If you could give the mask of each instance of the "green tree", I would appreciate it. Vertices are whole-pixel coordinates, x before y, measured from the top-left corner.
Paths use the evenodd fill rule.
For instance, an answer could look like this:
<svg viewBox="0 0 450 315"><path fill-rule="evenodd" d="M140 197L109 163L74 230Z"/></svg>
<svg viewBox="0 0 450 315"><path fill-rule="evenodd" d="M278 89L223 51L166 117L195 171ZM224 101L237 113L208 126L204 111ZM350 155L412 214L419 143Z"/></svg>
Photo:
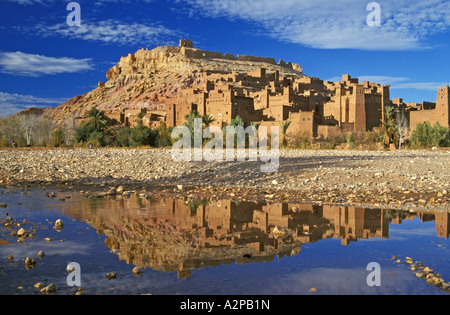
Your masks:
<svg viewBox="0 0 450 315"><path fill-rule="evenodd" d="M104 146L105 145L104 141L105 133L101 131L94 131L90 133L88 139L87 137L87 142L91 142L91 141L96 143L100 146Z"/></svg>
<svg viewBox="0 0 450 315"><path fill-rule="evenodd" d="M202 117L202 121L205 126L206 127L207 127L215 120L212 115L205 115Z"/></svg>
<svg viewBox="0 0 450 315"><path fill-rule="evenodd" d="M156 135L157 137L157 132L143 125L143 116L144 116L141 112L138 116L137 125L131 129L131 133L130 135L129 142L130 146L136 147L137 146L147 146L145 145L153 146L155 145Z"/></svg>
<svg viewBox="0 0 450 315"><path fill-rule="evenodd" d="M254 130L258 130L260 125L261 125L261 122L251 122L251 126L252 126L256 129Z"/></svg>
<svg viewBox="0 0 450 315"><path fill-rule="evenodd" d="M244 123L242 119L238 114L235 118L231 119L230 123L229 124L230 127L237 127L239 126L244 127ZM224 146L227 146L227 131L225 126L223 129L223 142ZM233 144L236 148L237 142L237 134L235 134L232 141L233 141Z"/></svg>
<svg viewBox="0 0 450 315"><path fill-rule="evenodd" d="M75 130L75 138L76 142L87 142L88 139L91 133L95 131L94 130L89 122L84 122L80 127Z"/></svg>
<svg viewBox="0 0 450 315"><path fill-rule="evenodd" d="M86 118L90 118L88 122L91 126L92 130L97 131L103 131L107 128L109 123L109 119L105 114L104 112L97 109L97 108L93 107L87 112L86 117Z"/></svg>
<svg viewBox="0 0 450 315"><path fill-rule="evenodd" d="M235 127L240 126L244 127L244 122L242 118L238 115L235 118L231 119L231 120L229 125Z"/></svg>
<svg viewBox="0 0 450 315"><path fill-rule="evenodd" d="M85 118L88 118L88 120L75 130L75 138L76 142L81 142L96 141L100 145L104 145L104 138L107 133L107 128L109 124L109 119L102 110L101 111L94 107L92 108L86 113Z"/></svg>
<svg viewBox="0 0 450 315"><path fill-rule="evenodd" d="M51 135L51 146L55 147L59 147L60 145L64 143L64 134L62 130L58 129L57 129L53 131Z"/></svg>
<svg viewBox="0 0 450 315"><path fill-rule="evenodd" d="M287 130L289 127L291 123L291 121L287 120L288 121L283 121L280 123L281 127L282 135L283 136L282 141L282 146L285 147L287 146L287 141L286 136Z"/></svg>
<svg viewBox="0 0 450 315"><path fill-rule="evenodd" d="M449 147L450 145L450 128L445 127L441 126L437 121L433 127L429 122L425 121L427 122L417 124L417 125L412 134L410 140L412 147Z"/></svg>
<svg viewBox="0 0 450 315"><path fill-rule="evenodd" d="M187 127L188 127L189 130L191 135L191 144L194 145L194 135L195 119L201 118L203 122L203 120L201 116L199 114L197 110L194 110L189 113L189 114L185 116L186 121L182 124Z"/></svg>
<svg viewBox="0 0 450 315"><path fill-rule="evenodd" d="M170 134L170 132L167 127L165 122L162 122L158 128L156 130L157 136L156 134L155 146L160 147L164 147L171 146L172 144Z"/></svg>
<svg viewBox="0 0 450 315"><path fill-rule="evenodd" d="M450 145L450 128L446 127L440 125L439 122L436 122L431 131L431 144L432 146L441 147L449 147Z"/></svg>
<svg viewBox="0 0 450 315"><path fill-rule="evenodd" d="M130 139L132 131L130 128L122 128L118 133L115 139L115 142L117 146L124 147L129 147L130 145Z"/></svg>
<svg viewBox="0 0 450 315"><path fill-rule="evenodd" d="M392 106L387 106L385 110L385 118L383 122L382 120L383 132L381 136L381 137L385 148L389 148L390 144L393 143L397 143L397 131L395 119L395 108Z"/></svg>
<svg viewBox="0 0 450 315"><path fill-rule="evenodd" d="M355 136L353 133L354 132L348 132L345 136L346 142L348 146L347 147L347 148L352 149L354 148L356 143Z"/></svg>

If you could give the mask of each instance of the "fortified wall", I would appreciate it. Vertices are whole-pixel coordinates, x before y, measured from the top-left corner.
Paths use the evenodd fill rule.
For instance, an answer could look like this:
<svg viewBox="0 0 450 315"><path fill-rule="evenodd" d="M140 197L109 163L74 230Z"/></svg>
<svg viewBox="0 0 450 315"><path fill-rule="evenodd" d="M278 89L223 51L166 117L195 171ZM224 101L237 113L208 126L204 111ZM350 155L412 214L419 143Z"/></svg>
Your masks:
<svg viewBox="0 0 450 315"><path fill-rule="evenodd" d="M287 68L292 69L299 72L303 72L303 71L300 65L291 63L281 60L278 64L275 59L271 57L262 57L246 55L240 55L234 56L233 54L227 53L215 52L193 48L193 44L191 40L181 39L179 45L180 50L180 54L190 58L199 59L207 58L220 59L230 60L234 61L257 62L262 62L275 65L281 66Z"/></svg>

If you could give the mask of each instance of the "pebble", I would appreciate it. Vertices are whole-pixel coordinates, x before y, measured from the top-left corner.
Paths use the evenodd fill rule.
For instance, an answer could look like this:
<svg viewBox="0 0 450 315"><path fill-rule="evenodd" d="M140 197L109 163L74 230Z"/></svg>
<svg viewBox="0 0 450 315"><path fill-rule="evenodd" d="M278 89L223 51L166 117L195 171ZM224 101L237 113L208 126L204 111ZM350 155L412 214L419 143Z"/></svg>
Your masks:
<svg viewBox="0 0 450 315"><path fill-rule="evenodd" d="M144 271L145 270L141 267L135 267L132 269L132 273L136 275L139 275L143 273Z"/></svg>
<svg viewBox="0 0 450 315"><path fill-rule="evenodd" d="M62 228L63 227L63 223L61 219L57 219L55 222L55 227L60 228Z"/></svg>
<svg viewBox="0 0 450 315"><path fill-rule="evenodd" d="M424 273L433 273L434 271L434 270L428 267L425 267L423 270Z"/></svg>
<svg viewBox="0 0 450 315"><path fill-rule="evenodd" d="M416 272L415 275L419 278L425 278L425 274L422 272Z"/></svg>
<svg viewBox="0 0 450 315"><path fill-rule="evenodd" d="M46 294L51 294L56 292L57 290L57 288L55 284L54 283L50 283L49 285L41 289L40 292Z"/></svg>
<svg viewBox="0 0 450 315"><path fill-rule="evenodd" d="M26 263L24 264L28 266L32 266L36 265L36 260L32 258L28 257L27 257L24 262Z"/></svg>
<svg viewBox="0 0 450 315"><path fill-rule="evenodd" d="M88 180L90 184L109 188L104 190L105 196L122 193L128 183L164 185L180 192L193 185L249 189L255 189L261 193L276 188L278 193L265 193L268 199L276 199L280 192L287 192L286 199L320 200L335 203L362 204L370 206L388 205L390 209L411 208L413 204L424 208L435 207L448 208L450 201L447 173L450 162L450 155L444 151L407 150L397 151L337 150L281 150L278 171L270 173L262 173L260 161L247 161L235 163L225 161L200 161L182 162L173 160L170 149L136 149L124 150L113 148L102 148L97 150L81 150L77 149L57 150L22 150L2 152L2 167L4 171L0 176L0 180L7 184L30 182L37 183L82 183ZM37 171L21 173L13 170L25 169L25 163L27 169L32 169ZM440 163L429 163L436 158ZM410 200L400 198L406 196L414 199ZM426 190L426 197L419 194ZM409 160L414 163L401 163Z"/></svg>
<svg viewBox="0 0 450 315"><path fill-rule="evenodd" d="M34 287L40 290L44 288L45 286L45 284L41 282L39 282L35 284Z"/></svg>
<svg viewBox="0 0 450 315"><path fill-rule="evenodd" d="M415 272L415 276L421 279L425 279L426 283L427 283L436 287L444 290L450 292L450 283L444 280L440 274L436 273L434 273L434 270L426 266L424 268L424 266L422 262L421 261L419 266L418 266L414 264L411 266L411 270L414 271L418 268L419 268L423 267L423 270ZM405 257L411 260L413 259L409 257Z"/></svg>
<svg viewBox="0 0 450 315"><path fill-rule="evenodd" d="M117 275L117 273L115 272L109 272L106 274L106 278L109 280L113 280L116 279Z"/></svg>
<svg viewBox="0 0 450 315"><path fill-rule="evenodd" d="M44 253L42 250L40 251L36 254L36 258L38 258L42 259L44 257Z"/></svg>

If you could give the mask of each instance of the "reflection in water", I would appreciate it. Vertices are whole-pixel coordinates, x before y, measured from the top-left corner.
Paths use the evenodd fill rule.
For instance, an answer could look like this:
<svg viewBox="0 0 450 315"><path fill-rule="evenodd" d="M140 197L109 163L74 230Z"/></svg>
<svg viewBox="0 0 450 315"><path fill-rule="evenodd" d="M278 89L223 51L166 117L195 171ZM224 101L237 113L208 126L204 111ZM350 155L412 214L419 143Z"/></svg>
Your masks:
<svg viewBox="0 0 450 315"><path fill-rule="evenodd" d="M333 238L340 238L343 245L362 239L389 237L389 224L399 224L404 220L411 220L418 217L423 221L436 221L437 235L447 239L450 233L449 224L450 213L417 212L322 205L324 206L281 203L264 203L225 201L188 201L176 199L146 199L135 196L127 197L119 196L113 199L109 198L90 199L86 202L66 204L64 211L67 215L78 218L90 224L97 229L98 233L106 235L106 245L129 264L165 271L177 271L179 279L189 277L192 269L223 264L272 261L276 256L281 257L299 254L302 244L316 242L322 239Z"/></svg>

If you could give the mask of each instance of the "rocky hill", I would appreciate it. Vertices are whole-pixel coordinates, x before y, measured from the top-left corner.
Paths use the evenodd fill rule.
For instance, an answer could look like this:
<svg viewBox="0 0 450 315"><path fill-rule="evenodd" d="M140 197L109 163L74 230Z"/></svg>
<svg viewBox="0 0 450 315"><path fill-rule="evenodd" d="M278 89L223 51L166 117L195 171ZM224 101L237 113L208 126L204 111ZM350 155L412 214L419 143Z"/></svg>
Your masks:
<svg viewBox="0 0 450 315"><path fill-rule="evenodd" d="M149 105L161 99L181 96L183 90L201 84L206 78L205 74L218 73L247 73L263 67L272 72L278 70L281 76L289 75L303 77L302 69L299 65L285 62L281 60L277 63L273 58L248 56L225 54L182 46L181 41L179 46L161 46L151 50L143 49L120 59L119 63L107 71L106 75L107 81L98 83L97 88L85 94L75 97L55 108L48 108L45 114L60 121L67 117L81 116L93 106L106 112L113 112L125 107L135 109Z"/></svg>

